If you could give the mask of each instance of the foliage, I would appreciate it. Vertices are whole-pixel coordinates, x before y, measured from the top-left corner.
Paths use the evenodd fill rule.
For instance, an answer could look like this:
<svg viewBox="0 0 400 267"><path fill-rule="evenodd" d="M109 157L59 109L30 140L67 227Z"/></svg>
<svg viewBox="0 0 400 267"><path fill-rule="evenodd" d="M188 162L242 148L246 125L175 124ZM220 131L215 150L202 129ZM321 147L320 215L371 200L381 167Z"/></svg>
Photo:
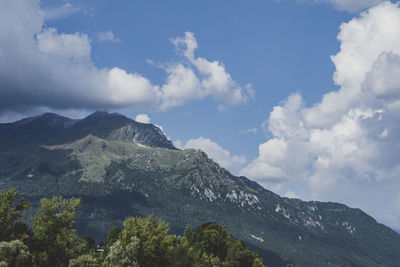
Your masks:
<svg viewBox="0 0 400 267"><path fill-rule="evenodd" d="M116 242L119 238L119 236L122 230L122 227L118 226L114 226L116 227L111 228L107 236L106 243L107 246L110 246Z"/></svg>
<svg viewBox="0 0 400 267"><path fill-rule="evenodd" d="M130 241L124 243L120 240L118 240L109 248L108 253L102 266L128 267L139 267L137 260L139 246L140 240L136 237L132 237Z"/></svg>
<svg viewBox="0 0 400 267"><path fill-rule="evenodd" d="M46 198L41 199L41 206L36 217L34 217L32 225L34 230L34 236L36 243L36 259L39 266L68 266L69 260L75 257L81 249L73 222L76 210L81 200L76 198L67 199L60 197L54 197L50 199Z"/></svg>
<svg viewBox="0 0 400 267"><path fill-rule="evenodd" d="M96 248L96 241L91 237L87 235L84 235L81 239L82 245L88 249L86 250L95 250Z"/></svg>
<svg viewBox="0 0 400 267"><path fill-rule="evenodd" d="M400 261L400 235L359 210L335 203L309 202L280 197L243 177L233 176L210 159L202 151L165 149L168 145L165 138L159 139L160 135L149 135L144 126L131 131L130 122L119 116L92 116L80 121L72 121L53 114L9 124L0 124L0 188L17 187L20 193L32 200L35 208L40 204L38 200L50 193L61 196L82 196L82 209L76 220L78 230L89 234L97 240L102 240L110 229L129 216L143 216L151 212L168 221L176 233L186 225L196 226L206 221L220 222L237 238L245 240L247 244L257 247L265 262L275 266L285 266L292 261L301 266L349 265L366 266L398 266ZM180 260L204 257L190 245L184 246L183 238L177 237L175 245L168 255ZM23 242L34 252L38 246L30 243L29 233ZM246 198L253 194L260 202L249 204ZM131 138L133 133L139 133L141 140ZM210 189L217 199L205 194ZM206 253L204 258L211 262L211 256ZM106 247L104 253L98 253L101 258L107 251ZM353 227L350 231L343 223ZM16 238L9 236L7 242ZM13 231L2 231L9 234Z"/></svg>
<svg viewBox="0 0 400 267"><path fill-rule="evenodd" d="M41 198L41 205L36 215L32 220L33 234L27 225L16 221L30 204L23 200L17 201L18 194L14 188L6 192L0 191L1 224L1 232L6 239L17 237L17 240L0 242L0 266L46 266L74 267L81 266L96 267L100 266L133 267L139 266L144 267L160 266L171 267L260 267L264 266L257 253L252 252L246 248L243 242L234 239L223 226L212 223L207 223L200 226L193 232L190 228L186 229L183 236L168 235L169 227L167 223L151 215L145 218L135 217L129 217L123 222L123 227L113 227L109 232L104 250L96 250L96 242L91 236L83 236L80 240L75 229L74 221L76 210L80 203L80 199L74 198L67 199L62 197ZM5 233L6 228L11 233Z"/></svg>
<svg viewBox="0 0 400 267"><path fill-rule="evenodd" d="M122 230L114 229L110 231L109 238L118 236L117 241L109 247L103 266L154 266L195 267L260 267L264 266L261 259L258 254L247 249L242 241L235 240L227 231L223 226L212 223L207 223L199 226L194 233L188 228L184 231L184 236L178 237L168 234L169 227L163 220L150 216L146 218L128 218L124 221Z"/></svg>
<svg viewBox="0 0 400 267"><path fill-rule="evenodd" d="M19 240L15 240L8 242L0 242L0 266L17 267L26 267L33 266L32 257L27 246L23 242Z"/></svg>
<svg viewBox="0 0 400 267"><path fill-rule="evenodd" d="M69 263L68 267L99 267L99 265L96 261L95 258L90 255L85 255L87 254L80 256L76 259L71 259Z"/></svg>
<svg viewBox="0 0 400 267"><path fill-rule="evenodd" d="M18 193L15 188L11 189L6 191L0 189L0 241L9 241L13 239L20 239L24 240L29 238L30 233L26 225L21 222L16 221L22 216L22 214L31 204L23 199L18 199Z"/></svg>
<svg viewBox="0 0 400 267"><path fill-rule="evenodd" d="M248 267L264 266L260 257L257 252L253 252L246 248L243 242L238 240L235 240L232 235L228 233L224 226L208 222L200 226L193 232L187 228L184 234L193 248L197 253L196 258L205 266L212 265L210 266Z"/></svg>
<svg viewBox="0 0 400 267"><path fill-rule="evenodd" d="M138 249L138 256L137 256L139 265L143 267L152 266L166 266L170 263L169 254L168 252L174 248L176 237L171 235L167 235L169 228L167 224L162 219L157 219L152 216L145 218L127 218L123 224L124 227L120 234L120 240L122 245L126 245L131 242L132 238L137 237L140 241L140 245Z"/></svg>

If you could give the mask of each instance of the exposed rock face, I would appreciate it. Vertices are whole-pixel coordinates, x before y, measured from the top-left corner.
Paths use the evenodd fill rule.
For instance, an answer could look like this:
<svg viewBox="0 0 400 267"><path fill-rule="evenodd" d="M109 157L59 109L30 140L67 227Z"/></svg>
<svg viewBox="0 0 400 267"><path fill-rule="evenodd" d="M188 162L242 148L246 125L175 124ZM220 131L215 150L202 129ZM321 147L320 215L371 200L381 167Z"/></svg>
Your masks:
<svg viewBox="0 0 400 267"><path fill-rule="evenodd" d="M131 141L140 144L152 147L160 147L172 149L175 149L171 141L167 139L163 133L158 127L151 124L146 124L140 123L133 121L127 125L113 131L109 135L109 139L119 141Z"/></svg>

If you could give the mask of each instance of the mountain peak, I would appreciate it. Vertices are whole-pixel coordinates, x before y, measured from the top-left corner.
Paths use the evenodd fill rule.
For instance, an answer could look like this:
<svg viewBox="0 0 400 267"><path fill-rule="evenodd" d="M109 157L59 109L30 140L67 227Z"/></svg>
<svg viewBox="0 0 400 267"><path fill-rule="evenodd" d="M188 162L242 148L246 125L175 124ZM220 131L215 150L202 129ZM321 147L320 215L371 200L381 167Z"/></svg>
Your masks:
<svg viewBox="0 0 400 267"><path fill-rule="evenodd" d="M105 110L100 110L96 111L86 117L86 118L89 117L95 117L99 118L104 117L113 117L118 116L127 118L127 117L119 113L115 112L109 112Z"/></svg>
<svg viewBox="0 0 400 267"><path fill-rule="evenodd" d="M80 121L75 126L86 130L88 134L92 134L106 139L138 143L144 145L152 147L156 147L172 149L176 149L171 142L158 127L152 124L147 124L138 122L118 113L110 113L106 111L96 111Z"/></svg>
<svg viewBox="0 0 400 267"><path fill-rule="evenodd" d="M78 120L71 119L54 113L48 112L40 115L35 116L22 119L13 123L0 124L0 126L4 126L1 128L7 128L11 130L15 130L19 129L22 130L21 128L25 129L25 131L32 133L39 131L49 130L53 132L54 131L59 129L63 129L72 127Z"/></svg>
<svg viewBox="0 0 400 267"><path fill-rule="evenodd" d="M146 124L135 121L119 113L110 113L106 111L97 111L82 119L75 120L53 113L46 113L36 116L23 119L13 123L0 124L0 138L3 137L10 141L14 139L16 143L48 145L69 143L87 136L92 135L109 140L131 142L151 147L156 147L172 149L176 150L172 143L157 126L150 124Z"/></svg>

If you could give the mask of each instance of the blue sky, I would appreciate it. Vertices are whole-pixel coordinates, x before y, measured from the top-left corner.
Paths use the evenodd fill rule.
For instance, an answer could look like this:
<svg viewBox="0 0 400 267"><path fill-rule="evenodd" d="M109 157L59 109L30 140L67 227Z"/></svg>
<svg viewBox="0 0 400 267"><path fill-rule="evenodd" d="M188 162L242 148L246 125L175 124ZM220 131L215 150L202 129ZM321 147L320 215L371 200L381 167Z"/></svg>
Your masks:
<svg viewBox="0 0 400 267"><path fill-rule="evenodd" d="M1 3L0 16L0 120L5 122L50 111L72 117L79 118L99 109L120 112L134 119L159 125L178 147L202 149L213 159L235 174L247 176L280 195L308 200L335 201L362 208L379 220L395 228L400 228L400 209L400 183L399 138L400 126L397 119L400 113L400 45L400 9L397 3L378 0L262 0L240 1L225 0L183 1L93 1L19 0Z"/></svg>
<svg viewBox="0 0 400 267"><path fill-rule="evenodd" d="M194 33L199 45L196 54L209 60L218 60L224 64L228 73L240 84L252 83L257 96L245 104L227 108L225 112L218 112L217 107L219 103L208 98L191 102L185 105L170 109L165 112L151 112L135 108L123 111L132 116L139 112L148 114L154 123L162 125L166 133L174 140L184 140L200 136L207 137L227 148L234 154L244 155L249 158L256 157L258 144L266 137L260 126L274 106L293 92L301 92L306 102L311 104L321 99L322 94L335 88L332 78L334 67L329 56L340 50L336 37L340 23L352 17L349 12L339 12L330 6L322 4L300 4L295 2L257 1L91 1L82 2L69 2L81 10L68 16L46 21L47 27L54 27L65 33L82 32L88 34L92 41L92 59L97 67L112 67L117 66L131 72L137 72L151 79L154 83L161 84L166 79L165 71L147 63L148 58L156 63L167 63L179 60L169 39L181 36L188 31ZM99 42L96 37L99 32L112 32L119 42ZM44 8L59 8L59 1L41 1ZM252 135L238 134L242 130L257 128L258 132Z"/></svg>

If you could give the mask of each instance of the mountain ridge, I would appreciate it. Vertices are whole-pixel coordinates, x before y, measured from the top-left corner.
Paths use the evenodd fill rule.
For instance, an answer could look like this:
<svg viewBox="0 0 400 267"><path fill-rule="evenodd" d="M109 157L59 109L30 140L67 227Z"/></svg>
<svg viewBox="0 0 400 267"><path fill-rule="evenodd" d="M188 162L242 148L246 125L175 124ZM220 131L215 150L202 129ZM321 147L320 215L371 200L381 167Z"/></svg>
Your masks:
<svg viewBox="0 0 400 267"><path fill-rule="evenodd" d="M39 127L37 133L20 133L31 121L26 121L18 126L0 124L0 188L16 187L26 199L33 200L34 209L38 204L38 199L45 196L59 195L81 197L83 204L76 221L80 234L90 234L100 239L105 238L104 233L128 216L144 216L153 213L169 222L174 233L181 232L186 225L194 227L206 221L213 221L225 225L234 236L243 240L252 247L258 248L266 263L271 262L270 266L284 266L291 261L298 266L319 266L328 264L332 266L395 266L400 260L400 235L363 212L338 203L311 201L307 202L296 199L283 198L245 177L236 177L221 167L200 150L180 150L175 148L158 127L148 124L135 124L126 116L101 112L93 114L81 120L75 121L71 127L65 128L62 123L54 123L54 116L46 115L45 119L55 125L50 132L41 132ZM127 125L151 125L130 129ZM71 123L63 118L56 117L57 121ZM11 132L14 136L8 142Z"/></svg>
<svg viewBox="0 0 400 267"><path fill-rule="evenodd" d="M82 119L73 120L54 113L45 113L41 115L23 119L12 123L6 123L0 124L0 134L10 134L23 131L26 132L23 136L29 135L29 138L38 137L32 141L38 142L44 145L54 144L66 142L84 137L90 134L105 138L117 139L135 142L153 147L165 147L171 149L176 149L168 138L164 135L159 127L149 124L137 122L123 115L116 113L109 113L105 111L97 111ZM17 139L15 142L22 141ZM43 133L44 130L49 132ZM27 141L26 137L23 141Z"/></svg>

